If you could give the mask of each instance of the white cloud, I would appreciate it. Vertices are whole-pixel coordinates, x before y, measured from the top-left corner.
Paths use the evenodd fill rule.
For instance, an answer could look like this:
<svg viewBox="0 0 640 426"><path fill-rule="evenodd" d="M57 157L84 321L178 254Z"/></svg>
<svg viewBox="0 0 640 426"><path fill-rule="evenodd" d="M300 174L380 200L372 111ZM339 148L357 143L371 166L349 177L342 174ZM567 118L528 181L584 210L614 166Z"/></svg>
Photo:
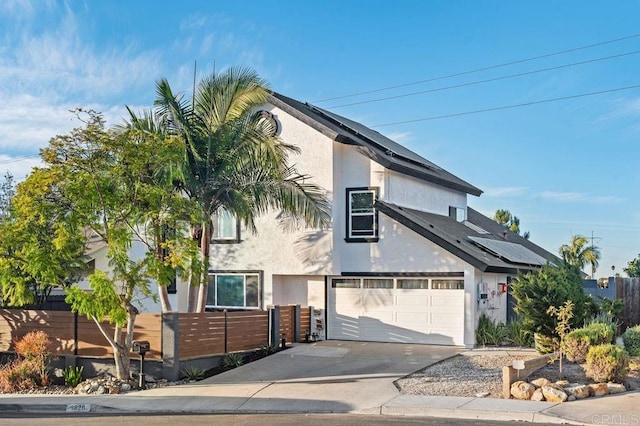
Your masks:
<svg viewBox="0 0 640 426"><path fill-rule="evenodd" d="M519 196L525 194L527 190L527 187L490 187L484 189L484 195L491 197L508 197Z"/></svg>
<svg viewBox="0 0 640 426"><path fill-rule="evenodd" d="M595 196L591 194L576 192L566 192L546 191L540 192L540 197L548 200L562 202L572 202L592 204L609 204L622 202L626 198L615 196Z"/></svg>

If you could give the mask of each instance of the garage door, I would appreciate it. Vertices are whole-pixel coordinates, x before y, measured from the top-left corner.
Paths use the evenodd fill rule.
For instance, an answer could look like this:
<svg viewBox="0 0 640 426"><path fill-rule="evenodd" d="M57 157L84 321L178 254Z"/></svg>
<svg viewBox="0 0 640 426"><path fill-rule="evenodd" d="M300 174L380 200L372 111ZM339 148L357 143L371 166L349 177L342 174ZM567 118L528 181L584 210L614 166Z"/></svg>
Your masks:
<svg viewBox="0 0 640 426"><path fill-rule="evenodd" d="M452 345L463 345L464 333L464 280L447 278L332 278L328 293L327 334L329 339Z"/></svg>

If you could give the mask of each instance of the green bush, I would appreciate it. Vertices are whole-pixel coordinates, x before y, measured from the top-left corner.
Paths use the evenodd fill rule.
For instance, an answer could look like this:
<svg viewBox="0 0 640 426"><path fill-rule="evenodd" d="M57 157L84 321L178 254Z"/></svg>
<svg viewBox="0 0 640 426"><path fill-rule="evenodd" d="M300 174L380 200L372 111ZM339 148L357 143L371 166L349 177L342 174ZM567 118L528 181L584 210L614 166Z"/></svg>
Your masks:
<svg viewBox="0 0 640 426"><path fill-rule="evenodd" d="M244 358L242 354L237 352L233 352L225 355L223 359L223 366L226 368L235 368L241 366L244 362Z"/></svg>
<svg viewBox="0 0 640 426"><path fill-rule="evenodd" d="M193 381L200 380L204 378L205 372L203 369L193 366L189 366L182 369L183 378L185 378L191 381Z"/></svg>
<svg viewBox="0 0 640 426"><path fill-rule="evenodd" d="M593 334L591 331L585 328L581 328L572 331L566 335L562 345L562 350L569 361L580 363L584 363L589 349L591 347Z"/></svg>
<svg viewBox="0 0 640 426"><path fill-rule="evenodd" d="M66 385L71 386L77 386L82 380L83 366L76 367L68 366L63 371L63 375Z"/></svg>
<svg viewBox="0 0 640 426"><path fill-rule="evenodd" d="M512 283L512 294L516 300L515 312L521 317L524 329L539 336L538 341L542 342L544 336L549 339L559 339L557 331L557 317L546 312L550 306L563 306L568 300L574 303L573 316L569 324L573 328L583 324L585 317L585 303L587 299L583 289L581 276L578 268L564 264L558 267L547 265L537 271L518 276Z"/></svg>
<svg viewBox="0 0 640 426"><path fill-rule="evenodd" d="M610 342L602 342L605 343L615 343L615 338L617 334L618 325L615 319L612 315L605 313L601 312L585 321L585 328L596 324L606 325L608 328L608 330L604 332L611 337Z"/></svg>
<svg viewBox="0 0 640 426"><path fill-rule="evenodd" d="M608 382L614 380L620 380L626 373L629 362L629 356L625 350L613 344L593 345L589 350L586 359L586 370L587 375L597 382Z"/></svg>
<svg viewBox="0 0 640 426"><path fill-rule="evenodd" d="M627 328L627 330L623 333L622 338L625 348L631 356L640 356L640 325L635 326Z"/></svg>
<svg viewBox="0 0 640 426"><path fill-rule="evenodd" d="M507 331L507 336L506 338L507 342L513 345L524 347L533 347L533 334L529 331L524 328L522 321L518 320L512 320L507 323L506 327Z"/></svg>
<svg viewBox="0 0 640 426"><path fill-rule="evenodd" d="M615 343L616 329L615 325L599 322L594 322L585 327L592 333L593 337L592 344L598 344Z"/></svg>
<svg viewBox="0 0 640 426"><path fill-rule="evenodd" d="M562 344L562 350L569 361L580 363L585 362L588 351L591 346L613 343L615 336L615 327L610 324L598 322L593 322L585 327L574 330L567 334Z"/></svg>
<svg viewBox="0 0 640 426"><path fill-rule="evenodd" d="M501 345L507 337L507 329L504 324L495 322L483 312L481 313L476 331L476 343L479 345Z"/></svg>

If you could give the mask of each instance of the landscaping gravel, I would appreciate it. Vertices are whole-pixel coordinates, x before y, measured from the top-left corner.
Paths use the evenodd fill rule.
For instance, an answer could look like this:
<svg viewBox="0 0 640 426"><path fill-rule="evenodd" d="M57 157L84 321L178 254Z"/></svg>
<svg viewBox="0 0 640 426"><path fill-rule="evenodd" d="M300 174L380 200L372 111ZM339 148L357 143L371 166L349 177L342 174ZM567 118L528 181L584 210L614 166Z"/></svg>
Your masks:
<svg viewBox="0 0 640 426"><path fill-rule="evenodd" d="M532 352L523 354L495 353L490 352L484 353L475 353L474 351L453 357L418 371L396 381L396 385L402 394L417 395L448 396L457 396L474 397L479 396L497 398L502 398L502 368L512 364L514 360L534 358L536 354Z"/></svg>

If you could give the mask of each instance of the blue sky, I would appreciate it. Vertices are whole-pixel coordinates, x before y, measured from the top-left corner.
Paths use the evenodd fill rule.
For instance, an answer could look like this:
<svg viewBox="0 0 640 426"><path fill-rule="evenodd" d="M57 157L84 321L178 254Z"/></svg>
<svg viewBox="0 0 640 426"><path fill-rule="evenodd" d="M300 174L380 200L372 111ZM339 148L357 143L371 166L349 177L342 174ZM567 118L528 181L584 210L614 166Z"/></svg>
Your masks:
<svg viewBox="0 0 640 426"><path fill-rule="evenodd" d="M195 60L199 75L231 66L253 66L277 91L299 100L312 102L370 126L526 103L630 86L640 85L640 53L492 82L337 108L341 105L512 75L640 50L640 37L480 72L353 97L315 102L319 100L425 80L639 34L640 3L636 1L399 1L241 2L121 0L107 1L2 0L0 10L0 170L9 170L21 180L38 161L35 156L53 135L65 133L77 124L68 110L80 106L102 111L112 125L121 122L126 104L138 108L152 106L155 80L166 76L175 90L190 91ZM581 98L447 118L374 128L484 190L482 197L469 196L469 205L488 215L503 207L516 214L535 242L554 252L574 234L593 235L603 254L597 276L610 275L612 265L619 271L640 252L640 212L638 159L640 135L640 88Z"/></svg>

